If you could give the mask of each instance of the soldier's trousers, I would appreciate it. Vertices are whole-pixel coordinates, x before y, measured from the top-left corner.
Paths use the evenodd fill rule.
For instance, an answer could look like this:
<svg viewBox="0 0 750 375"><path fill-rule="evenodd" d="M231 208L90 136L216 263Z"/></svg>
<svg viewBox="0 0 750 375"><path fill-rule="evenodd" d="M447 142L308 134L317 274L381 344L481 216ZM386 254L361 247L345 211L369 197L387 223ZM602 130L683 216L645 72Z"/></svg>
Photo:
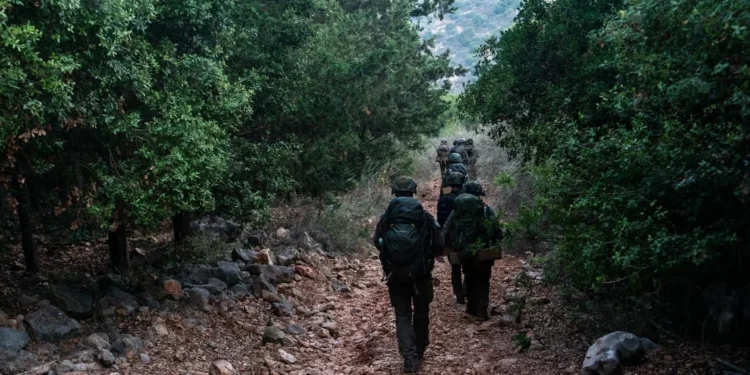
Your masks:
<svg viewBox="0 0 750 375"><path fill-rule="evenodd" d="M467 312L474 314L486 315L489 304L489 293L491 274L492 268L494 264L494 259L487 261L472 261L462 265L465 279L466 291Z"/></svg>
<svg viewBox="0 0 750 375"><path fill-rule="evenodd" d="M388 286L390 301L395 310L396 324L396 331L399 352L402 358L416 360L423 354L429 344L429 305L433 299L433 290L432 277L429 275L420 279L401 282L389 281Z"/></svg>
<svg viewBox="0 0 750 375"><path fill-rule="evenodd" d="M453 292L455 296L459 299L463 299L465 296L465 286L462 279L462 269L461 265L455 265L451 264L451 280Z"/></svg>
<svg viewBox="0 0 750 375"><path fill-rule="evenodd" d="M441 177L444 176L447 168L447 162L441 161L439 162L440 168L440 175Z"/></svg>

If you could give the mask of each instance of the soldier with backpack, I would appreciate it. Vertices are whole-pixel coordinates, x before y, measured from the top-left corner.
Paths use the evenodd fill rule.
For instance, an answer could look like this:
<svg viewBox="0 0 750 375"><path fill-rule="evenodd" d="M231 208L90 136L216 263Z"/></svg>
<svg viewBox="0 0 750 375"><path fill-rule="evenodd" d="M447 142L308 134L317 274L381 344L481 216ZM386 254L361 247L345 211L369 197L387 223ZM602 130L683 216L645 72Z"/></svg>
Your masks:
<svg viewBox="0 0 750 375"><path fill-rule="evenodd" d="M460 155L464 164L464 165L468 165L469 157L468 153L466 149L466 141L464 138L460 138L457 142L454 152Z"/></svg>
<svg viewBox="0 0 750 375"><path fill-rule="evenodd" d="M447 139L442 139L440 144L436 150L437 153L436 158L436 162L438 162L440 166L441 176L445 174L446 169L448 165L449 157L451 149L448 143Z"/></svg>
<svg viewBox="0 0 750 375"><path fill-rule="evenodd" d="M446 172L443 176L441 187L440 196L442 196L445 194L444 190L450 186L446 179L449 174L453 172L461 173L464 177L465 182L468 178L468 172L466 166L462 162L461 156L453 152L449 157L449 163Z"/></svg>
<svg viewBox="0 0 750 375"><path fill-rule="evenodd" d="M392 192L396 195L378 222L374 236L374 242L380 252L379 256L387 284L391 303L394 308L396 317L396 330L399 352L404 359L404 372L415 373L429 343L429 306L433 298L432 270L434 266L434 258L442 255L444 242L439 226L433 218L414 197L418 185L409 177L403 176L393 180Z"/></svg>
<svg viewBox="0 0 750 375"><path fill-rule="evenodd" d="M478 157L478 154L475 148L473 139L469 138L466 142L465 147L468 157L467 164L469 172L472 176L476 176L476 165Z"/></svg>
<svg viewBox="0 0 750 375"><path fill-rule="evenodd" d="M462 193L455 199L455 209L449 217L443 227L443 235L449 240L453 247L458 253L465 279L466 297L466 312L481 321L485 321L489 319L488 309L489 305L489 287L492 267L495 260L478 260L476 256L476 250L488 247L503 236L497 224L494 212L484 203L480 197L485 195L482 187L478 182L472 181L465 185Z"/></svg>
<svg viewBox="0 0 750 375"><path fill-rule="evenodd" d="M448 219L455 207L455 200L460 194L466 181L465 176L458 172L449 172L446 176L446 183L451 187L451 192L439 198L438 202L437 213L438 224L442 227ZM465 304L465 289L462 283L462 272L460 264L451 264L451 281L454 294L458 304Z"/></svg>

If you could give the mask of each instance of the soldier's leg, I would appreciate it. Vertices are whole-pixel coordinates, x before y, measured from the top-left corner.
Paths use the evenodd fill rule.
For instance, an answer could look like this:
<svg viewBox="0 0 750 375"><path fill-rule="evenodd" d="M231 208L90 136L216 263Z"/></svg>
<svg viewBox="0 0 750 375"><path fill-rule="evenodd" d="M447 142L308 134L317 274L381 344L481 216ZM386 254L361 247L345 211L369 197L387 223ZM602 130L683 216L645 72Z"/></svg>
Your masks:
<svg viewBox="0 0 750 375"><path fill-rule="evenodd" d="M391 303L395 310L396 330L399 353L405 359L417 360L416 341L416 337L412 321L412 292L413 286L409 283L401 283L389 282L388 287Z"/></svg>
<svg viewBox="0 0 750 375"><path fill-rule="evenodd" d="M432 280L431 275L425 278L417 281L417 287L418 295L414 296L414 320L413 324L416 336L416 348L418 357L421 359L429 343L429 306L433 299L434 295Z"/></svg>
<svg viewBox="0 0 750 375"><path fill-rule="evenodd" d="M491 273L494 261L482 261L477 265L476 294L477 317L484 320L489 319L488 309L489 305L489 298Z"/></svg>
<svg viewBox="0 0 750 375"><path fill-rule="evenodd" d="M462 272L461 265L455 265L451 264L451 280L452 284L453 292L456 297L458 303L461 304L465 303L464 289L464 285L462 281Z"/></svg>
<svg viewBox="0 0 750 375"><path fill-rule="evenodd" d="M473 269L473 265L469 264L463 264L462 267L464 274L465 282L466 312L472 315L476 315L476 295L475 280L476 274Z"/></svg>

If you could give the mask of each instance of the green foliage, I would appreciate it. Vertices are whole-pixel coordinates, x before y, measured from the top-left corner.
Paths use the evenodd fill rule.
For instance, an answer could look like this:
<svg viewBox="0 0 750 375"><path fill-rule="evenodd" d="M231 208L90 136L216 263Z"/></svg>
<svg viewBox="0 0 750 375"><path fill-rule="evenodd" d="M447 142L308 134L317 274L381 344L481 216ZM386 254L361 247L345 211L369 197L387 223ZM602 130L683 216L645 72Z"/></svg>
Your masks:
<svg viewBox="0 0 750 375"><path fill-rule="evenodd" d="M230 251L231 253L231 248L227 243L209 235L198 234L187 238L177 253L181 263L196 264L212 264L218 261L226 259Z"/></svg>
<svg viewBox="0 0 750 375"><path fill-rule="evenodd" d="M531 338L528 336L526 331L522 331L515 334L512 338L513 347L517 352L521 352L527 350L531 345Z"/></svg>
<svg viewBox="0 0 750 375"><path fill-rule="evenodd" d="M461 102L462 108L487 124L499 143L538 166L537 185L542 198L535 208L543 210L557 240L555 261L575 285L597 289L619 285L639 294L660 285L681 287L719 282L740 283L747 279L750 167L750 121L748 30L750 7L747 3L714 0L630 1L531 0L524 2L513 28L488 41L479 54L485 58L475 67L480 79L468 89Z"/></svg>
<svg viewBox="0 0 750 375"><path fill-rule="evenodd" d="M447 55L433 55L410 20L410 16L442 16L452 10L452 0L355 2L327 0L274 0L177 2L169 0L102 1L98 2L0 0L0 189L6 193L28 185L34 204L32 215L54 223L55 232L65 228L86 232L119 228L153 228L174 214L215 212L259 227L267 221L274 201L293 192L321 196L356 186L368 164L393 165L407 150L418 148L425 136L438 133L448 86L437 84L460 71L450 66ZM11 212L17 203L11 196L7 201Z"/></svg>
<svg viewBox="0 0 750 375"><path fill-rule="evenodd" d="M514 177L510 173L503 171L496 176L493 181L494 185L503 188L513 188L516 182Z"/></svg>

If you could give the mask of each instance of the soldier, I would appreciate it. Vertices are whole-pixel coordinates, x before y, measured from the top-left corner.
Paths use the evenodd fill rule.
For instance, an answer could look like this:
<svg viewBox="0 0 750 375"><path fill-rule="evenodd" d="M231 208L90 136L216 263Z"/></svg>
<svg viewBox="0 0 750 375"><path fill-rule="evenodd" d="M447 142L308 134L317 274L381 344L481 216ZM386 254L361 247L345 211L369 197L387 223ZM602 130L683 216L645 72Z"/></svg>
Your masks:
<svg viewBox="0 0 750 375"><path fill-rule="evenodd" d="M380 259L387 284L391 303L395 310L396 322L396 330L399 352L404 359L404 372L415 373L429 343L429 306L433 298L432 270L434 266L434 258L442 255L444 243L439 227L432 215L425 211L420 203L413 197L416 192L417 185L410 177L402 176L393 181L392 192L397 196L391 202L379 221L374 236L374 242L380 253Z"/></svg>
<svg viewBox="0 0 750 375"><path fill-rule="evenodd" d="M460 155L464 164L464 165L468 165L468 162L469 156L466 150L466 141L464 138L460 138L457 142L454 152Z"/></svg>
<svg viewBox="0 0 750 375"><path fill-rule="evenodd" d="M446 178L446 182L451 188L451 192L441 197L438 202L437 214L438 224L442 227L445 223L450 215L453 211L455 206L455 200L461 192L466 181L465 176L458 172L449 172ZM451 264L451 281L454 294L458 304L465 304L465 289L462 283L461 264Z"/></svg>
<svg viewBox="0 0 750 375"><path fill-rule="evenodd" d="M440 166L440 174L442 177L445 173L448 164L450 151L452 149L448 145L447 139L442 139L440 144L436 150L437 154L436 158L436 162L438 162Z"/></svg>
<svg viewBox="0 0 750 375"><path fill-rule="evenodd" d="M469 172L472 176L476 176L476 164L478 157L478 153L474 147L474 143L473 139L469 138L466 142L465 148L468 156L468 162L467 164Z"/></svg>
<svg viewBox="0 0 750 375"><path fill-rule="evenodd" d="M479 198L485 195L482 186L478 183L473 181L465 184L463 191L455 200L455 209L443 226L443 235L451 241L452 246L458 253L465 279L466 297L466 312L481 321L489 320L488 308L489 304L489 287L492 267L495 260L476 260L473 249L478 248L484 248L497 241L501 238L502 234L497 224L494 212Z"/></svg>

